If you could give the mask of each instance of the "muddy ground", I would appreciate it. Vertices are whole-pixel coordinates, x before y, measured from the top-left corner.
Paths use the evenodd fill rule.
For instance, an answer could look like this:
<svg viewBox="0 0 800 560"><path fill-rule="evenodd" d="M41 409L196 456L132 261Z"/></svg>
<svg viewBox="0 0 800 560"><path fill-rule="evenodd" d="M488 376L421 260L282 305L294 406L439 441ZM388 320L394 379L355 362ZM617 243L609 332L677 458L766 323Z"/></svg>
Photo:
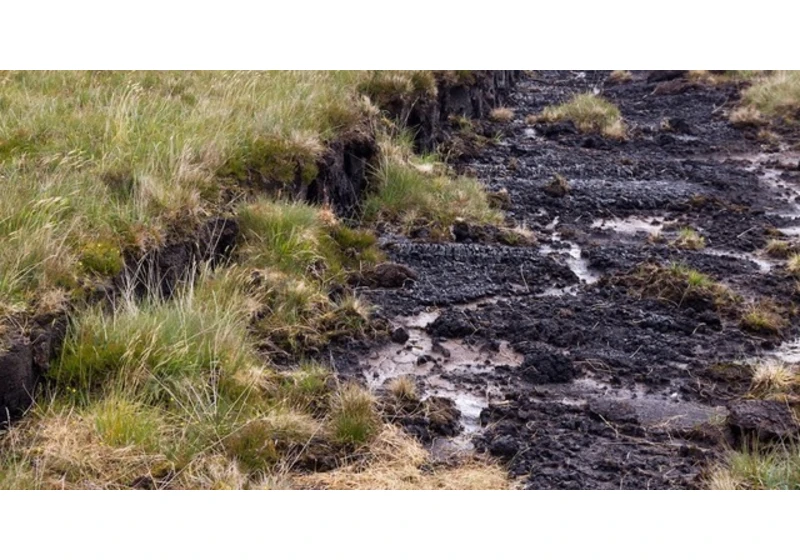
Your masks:
<svg viewBox="0 0 800 560"><path fill-rule="evenodd" d="M500 459L526 488L702 488L708 467L731 443L729 406L748 391L749 375L743 363L769 355L795 356L799 321L794 317L795 281L786 274L785 261L764 254L764 246L773 236L791 241L800 237L800 153L792 150L794 139L784 137L781 146L760 143L755 131L732 128L725 114L736 104L740 84L707 85L640 72L627 84L609 84L607 72L540 72L522 79L507 104L516 112L511 123L487 125L500 139L475 156L454 162L461 172L477 175L492 191L508 190L511 200L508 218L536 233L537 246L517 247L471 241L469 234L447 244L387 236L382 245L392 260L412 268L417 278L401 287L362 291L397 331L392 340L333 353L339 374L359 377L379 392L391 377L413 375L425 394L452 399L460 417L456 428L423 433L439 455L484 452ZM771 300L789 322L778 334L756 334L743 330L737 321L704 305L645 297L618 280L643 263L684 263L724 283L748 301ZM618 105L629 128L629 139L621 142L579 133L569 124L526 124L525 118L578 92L598 91ZM703 250L682 249L672 244L680 227L694 227L707 241ZM572 190L565 196L554 196L543 188L556 173L566 178Z"/></svg>

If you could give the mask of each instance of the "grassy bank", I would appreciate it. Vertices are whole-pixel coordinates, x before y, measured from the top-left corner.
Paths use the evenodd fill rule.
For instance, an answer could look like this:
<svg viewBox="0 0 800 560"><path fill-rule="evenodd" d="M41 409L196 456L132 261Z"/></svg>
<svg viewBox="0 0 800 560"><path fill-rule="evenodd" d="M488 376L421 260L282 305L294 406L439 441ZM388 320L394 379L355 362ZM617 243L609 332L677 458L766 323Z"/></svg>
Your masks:
<svg viewBox="0 0 800 560"><path fill-rule="evenodd" d="M383 222L403 225L413 212L445 232L457 217L494 224L501 216L488 208L481 184L451 176L439 163L434 176L421 169L417 156L389 157L406 149L396 133L384 135L363 223L344 223L327 208L290 200L288 193L313 181L326 144L357 129L380 129L384 122L373 101L436 93L431 72L7 72L0 75L0 190L0 317L7 318L70 307L70 324L64 345L31 412L0 438L0 488L252 488L294 486L340 487L335 481L296 481L297 472L381 469L400 460L386 453L387 446L414 451L403 467L416 473L416 487L441 486L427 470L428 454L406 435L387 432L374 396L354 385L342 384L315 359L330 342L374 335L371 308L348 287L348 279L384 259L368 226ZM216 269L204 267L165 300L154 286L144 298L124 289L112 304L91 304L83 296L120 273L126 259L190 235L209 215L235 215L241 229L234 257ZM506 485L494 467L472 464L471 474L488 468L491 487ZM440 215L440 201L457 202L468 210ZM448 486L469 488L471 478L463 476Z"/></svg>

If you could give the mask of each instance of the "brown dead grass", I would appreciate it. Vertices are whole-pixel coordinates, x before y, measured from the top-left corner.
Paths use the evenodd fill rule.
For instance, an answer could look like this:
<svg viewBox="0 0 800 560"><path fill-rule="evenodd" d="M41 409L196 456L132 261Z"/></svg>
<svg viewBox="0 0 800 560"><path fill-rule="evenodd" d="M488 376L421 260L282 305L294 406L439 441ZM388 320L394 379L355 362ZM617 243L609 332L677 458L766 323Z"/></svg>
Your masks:
<svg viewBox="0 0 800 560"><path fill-rule="evenodd" d="M497 107L490 112L489 117L492 120L496 122L505 123L512 121L514 117L514 112L512 109L505 107Z"/></svg>
<svg viewBox="0 0 800 560"><path fill-rule="evenodd" d="M396 427L386 426L371 447L371 453L364 461L346 466L327 473L317 473L295 477L291 483L295 489L317 489L362 490L370 489L391 490L504 490L512 487L507 475L500 467L477 459L471 459L454 466L430 466L428 452L419 443Z"/></svg>

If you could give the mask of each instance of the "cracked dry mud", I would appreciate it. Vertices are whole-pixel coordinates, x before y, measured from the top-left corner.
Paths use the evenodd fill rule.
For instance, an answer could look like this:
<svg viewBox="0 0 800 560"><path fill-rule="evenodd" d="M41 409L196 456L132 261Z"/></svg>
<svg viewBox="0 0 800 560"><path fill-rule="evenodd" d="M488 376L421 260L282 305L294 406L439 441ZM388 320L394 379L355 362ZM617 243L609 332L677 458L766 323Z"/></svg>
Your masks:
<svg viewBox="0 0 800 560"><path fill-rule="evenodd" d="M418 279L398 289L366 289L363 293L392 325L407 330L408 341L382 343L337 354L336 367L341 374L360 377L379 390L394 375L414 375L425 394L451 398L461 413L461 434L446 441L462 451L486 452L502 460L527 488L702 488L706 468L726 449L726 405L745 394L749 383L735 364L772 355L800 362L797 321L792 313L781 336L754 335L740 329L739 324L696 306L640 297L611 279L644 263L683 263L713 277L751 301L768 298L787 311L795 306L794 284L783 263L762 251L771 235L800 241L800 154L787 149L765 151L753 133L732 128L724 113L738 100L737 86L692 84L671 95L659 95L645 73L635 73L633 82L608 85L606 72L543 72L522 80L508 104L516 112L513 122L495 126L502 139L473 158L457 162L459 170L477 175L493 192L505 188L513 201L507 216L536 233L539 246L519 247L472 243L429 243L394 238L383 245L392 260L414 269ZM596 90L618 105L631 131L624 143L578 133L569 125L527 125L524 118L577 93ZM707 240L703 250L684 250L670 243L681 227L692 227ZM566 178L572 189L565 197L552 197L542 188L556 173ZM659 244L648 238L659 233Z"/></svg>

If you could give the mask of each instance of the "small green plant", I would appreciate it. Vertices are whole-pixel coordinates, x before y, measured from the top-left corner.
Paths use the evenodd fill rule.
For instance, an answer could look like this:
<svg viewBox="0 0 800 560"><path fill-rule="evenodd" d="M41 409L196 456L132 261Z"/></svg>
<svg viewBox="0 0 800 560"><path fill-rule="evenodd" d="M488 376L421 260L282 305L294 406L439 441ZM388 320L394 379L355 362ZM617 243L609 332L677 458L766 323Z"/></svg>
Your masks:
<svg viewBox="0 0 800 560"><path fill-rule="evenodd" d="M353 384L348 384L340 389L333 398L332 410L330 420L332 436L335 440L341 443L359 445L367 443L377 432L380 422L375 407L374 397L367 391Z"/></svg>

